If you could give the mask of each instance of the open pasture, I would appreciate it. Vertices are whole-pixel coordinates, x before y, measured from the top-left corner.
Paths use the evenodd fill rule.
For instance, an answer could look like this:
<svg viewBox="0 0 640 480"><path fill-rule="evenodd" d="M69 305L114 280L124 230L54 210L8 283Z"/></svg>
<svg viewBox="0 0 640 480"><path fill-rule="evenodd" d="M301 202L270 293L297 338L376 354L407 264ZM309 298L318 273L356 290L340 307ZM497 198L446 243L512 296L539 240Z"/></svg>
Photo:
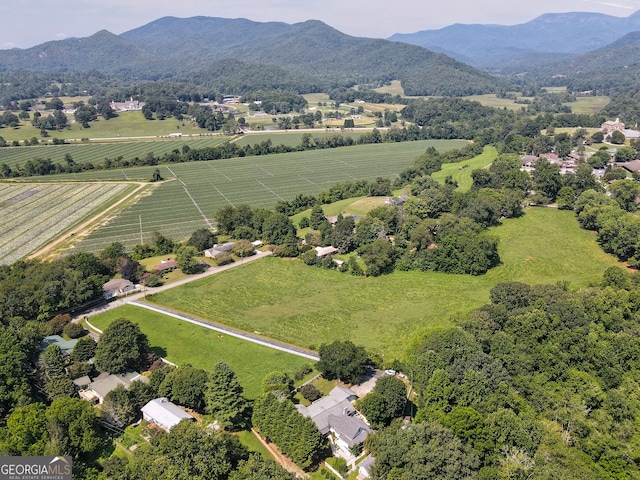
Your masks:
<svg viewBox="0 0 640 480"><path fill-rule="evenodd" d="M397 80L392 80L390 84L374 89L376 92L383 93L388 93L392 95L397 95L404 96L404 90L402 86L401 81Z"/></svg>
<svg viewBox="0 0 640 480"><path fill-rule="evenodd" d="M610 98L606 96L578 96L574 102L563 104L570 107L572 112L576 114L597 114L601 112L603 108L610 103Z"/></svg>
<svg viewBox="0 0 640 480"><path fill-rule="evenodd" d="M66 165L65 157L68 153L76 163L91 163L95 165L102 165L107 157L113 160L121 156L126 160L132 160L137 157L141 158L151 152L157 157L176 149L181 150L184 145L194 148L212 147L226 142L230 138L217 135L214 136L173 138L169 139L160 139L133 141L123 141L79 143L62 145L48 145L12 147L7 147L0 149L0 164L6 164L12 168L23 165L29 160L50 158L52 162Z"/></svg>
<svg viewBox="0 0 640 480"><path fill-rule="evenodd" d="M179 365L190 364L195 367L209 370L220 361L226 362L236 374L248 398L255 398L262 393L262 381L268 373L275 371L288 373L291 377L304 367L311 364L310 360L246 341L164 315L132 305L126 305L89 318L91 324L103 330L115 319L126 318L139 325L142 332L146 334L152 349L168 360Z"/></svg>
<svg viewBox="0 0 640 480"><path fill-rule="evenodd" d="M149 196L143 198L113 221L94 232L78 245L79 250L98 251L115 240L130 248L138 243L149 241L154 231L158 231L176 240L188 237L197 228L212 228L214 224L213 215L222 206L247 204L253 207L273 208L278 201L291 199L300 193L317 194L338 182L362 179L372 180L378 177L394 177L403 169L411 165L416 157L432 145L439 149L449 149L463 146L465 141L421 141L393 144L368 145L263 156L256 156L206 162L185 163L158 166L164 179L176 178L162 184ZM156 166L132 169L86 172L77 175L78 179L126 180L136 177L148 180ZM74 178L74 176L60 175L55 178Z"/></svg>
<svg viewBox="0 0 640 480"><path fill-rule="evenodd" d="M521 281L532 284L568 281L571 288L583 287L600 281L606 267L620 264L611 256L601 251L592 232L581 230L573 212L547 208L528 208L522 218L505 220L503 224L487 232L498 237L502 264L482 276L452 275L433 272L398 272L375 278L358 277L308 266L299 261L287 261L271 257L156 294L148 300L207 319L251 332L258 330L265 336L313 349L334 340L348 339L372 351L385 354L385 359L402 358L408 345L417 333L450 326L452 317L463 314L489 301L489 290L498 282Z"/></svg>
<svg viewBox="0 0 640 480"><path fill-rule="evenodd" d="M133 187L132 185L112 183L107 184L91 183L5 184L0 182L0 264L10 264L34 251L63 234L75 225Z"/></svg>
<svg viewBox="0 0 640 480"><path fill-rule="evenodd" d="M83 128L80 124L75 122L73 115L67 114L69 126L61 131L53 130L48 132L51 138L69 139L92 138L106 138L152 136L161 136L179 132L183 134L200 134L207 131L201 129L194 123L185 120L180 122L174 118L168 118L164 120L146 120L140 110L129 112L118 112L118 116L109 120L105 120L101 117L96 121L90 123L90 128ZM0 129L0 135L8 141L17 140L25 140L34 137L41 139L40 129L32 126L30 120L22 120L20 126L16 128L6 128ZM48 115L51 111L44 111L43 115Z"/></svg>

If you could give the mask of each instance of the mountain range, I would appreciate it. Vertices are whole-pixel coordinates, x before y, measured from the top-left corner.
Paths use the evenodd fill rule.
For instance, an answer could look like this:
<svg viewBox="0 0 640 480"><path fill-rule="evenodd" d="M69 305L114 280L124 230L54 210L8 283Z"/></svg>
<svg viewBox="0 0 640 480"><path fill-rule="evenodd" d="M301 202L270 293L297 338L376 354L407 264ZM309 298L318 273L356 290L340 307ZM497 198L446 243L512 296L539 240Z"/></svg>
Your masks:
<svg viewBox="0 0 640 480"><path fill-rule="evenodd" d="M456 24L437 30L425 30L410 34L395 34L388 39L408 43L446 54L460 61L486 70L499 71L513 62L525 63L527 58L535 59L546 54L581 54L604 47L615 42L626 34L640 30L640 10L628 17L617 17L596 13L587 13L581 12L544 14L526 23L511 26L493 25L468 25Z"/></svg>
<svg viewBox="0 0 640 480"><path fill-rule="evenodd" d="M239 94L256 89L281 88L304 93L360 84L375 86L400 79L406 95L469 95L508 90L506 76L526 74L545 85L552 78L579 78L579 89L591 89L587 75L600 78L603 86L622 82L619 71L611 72L612 67L620 67L635 72L640 70L637 59L640 48L640 11L624 18L592 13L545 14L527 23L511 26L489 25L454 25L438 30L427 30L411 34L396 34L386 40L349 36L317 20L293 24L207 17L178 18L165 17L119 35L102 30L89 37L52 41L27 49L0 50L0 73L23 70L52 73L99 72L131 82L167 79L194 83L223 91L233 91Z"/></svg>
<svg viewBox="0 0 640 480"><path fill-rule="evenodd" d="M41 72L77 72L96 71L125 76L131 80L188 79L207 77L212 82L211 72L232 74L231 82L235 84L248 76L258 81L257 87L266 88L271 84L298 85L297 90L327 89L358 84L380 84L396 79L401 80L408 95L464 95L495 91L500 88L502 81L484 72L422 47L387 40L353 37L340 32L319 21L312 20L294 24L275 22L262 23L241 19L228 19L205 17L185 18L165 17L117 36L104 30L86 38L74 38L49 42L24 50L16 49L0 51L0 71L16 71L22 69Z"/></svg>

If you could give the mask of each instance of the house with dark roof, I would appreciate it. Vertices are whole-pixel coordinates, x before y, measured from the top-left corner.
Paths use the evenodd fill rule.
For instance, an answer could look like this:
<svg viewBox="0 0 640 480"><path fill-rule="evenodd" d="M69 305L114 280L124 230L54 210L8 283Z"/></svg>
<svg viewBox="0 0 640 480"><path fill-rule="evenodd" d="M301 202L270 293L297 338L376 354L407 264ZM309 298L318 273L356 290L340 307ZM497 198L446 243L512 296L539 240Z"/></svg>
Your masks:
<svg viewBox="0 0 640 480"><path fill-rule="evenodd" d="M620 163L617 165L632 173L639 171L640 171L640 160L635 160L628 162Z"/></svg>
<svg viewBox="0 0 640 480"><path fill-rule="evenodd" d="M150 423L154 423L164 430L168 432L175 426L183 420L188 420L192 421L196 419L190 414L171 402L166 397L160 397L152 400L142 407L143 419Z"/></svg>
<svg viewBox="0 0 640 480"><path fill-rule="evenodd" d="M328 395L314 402L308 407L299 404L295 406L300 413L312 419L322 434L329 436L334 448L334 452L347 459L354 457L351 452L352 447L362 444L366 439L370 431L368 424L360 417L352 403L358 398L353 391L343 386L336 386Z"/></svg>
<svg viewBox="0 0 640 480"><path fill-rule="evenodd" d="M161 263L153 266L153 270L160 273L172 271L176 269L177 267L177 262L173 259L170 258L165 260L161 260Z"/></svg>

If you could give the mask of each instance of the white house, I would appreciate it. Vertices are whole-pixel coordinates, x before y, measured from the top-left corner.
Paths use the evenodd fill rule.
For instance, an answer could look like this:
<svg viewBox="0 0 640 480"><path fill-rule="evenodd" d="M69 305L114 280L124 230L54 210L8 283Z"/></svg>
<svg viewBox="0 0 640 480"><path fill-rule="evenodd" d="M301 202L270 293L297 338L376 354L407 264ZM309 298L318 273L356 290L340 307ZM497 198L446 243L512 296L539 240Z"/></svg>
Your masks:
<svg viewBox="0 0 640 480"><path fill-rule="evenodd" d="M151 400L142 408L143 418L148 422L157 424L161 428L168 432L181 421L186 419L192 421L194 417L177 406L164 397Z"/></svg>

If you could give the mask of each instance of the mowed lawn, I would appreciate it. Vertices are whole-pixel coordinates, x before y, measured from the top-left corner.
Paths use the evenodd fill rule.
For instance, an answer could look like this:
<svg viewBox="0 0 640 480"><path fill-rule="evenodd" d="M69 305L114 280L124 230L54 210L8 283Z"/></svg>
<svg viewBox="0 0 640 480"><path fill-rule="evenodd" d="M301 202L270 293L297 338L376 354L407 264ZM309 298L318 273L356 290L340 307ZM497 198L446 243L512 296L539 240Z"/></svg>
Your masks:
<svg viewBox="0 0 640 480"><path fill-rule="evenodd" d="M116 318L126 318L139 325L148 338L151 346L156 352L170 361L179 365L189 364L209 371L217 362L224 361L234 370L248 398L254 398L261 393L261 384L264 377L272 371L287 372L292 376L305 366L314 363L309 360L242 340L208 329L142 308L130 305L126 305L89 318L90 323L103 331Z"/></svg>
<svg viewBox="0 0 640 480"><path fill-rule="evenodd" d="M493 160L495 160L498 154L496 148L492 146L486 146L481 154L471 159L460 162L443 164L441 170L435 172L431 175L433 179L444 185L447 176L451 176L458 184L458 190L466 192L471 188L473 181L471 174L474 170L484 168L490 165Z"/></svg>
<svg viewBox="0 0 640 480"><path fill-rule="evenodd" d="M258 331L266 336L316 350L321 343L348 339L390 359L404 357L407 346L418 333L452 325L452 318L489 302L489 291L496 283L516 280L534 284L568 281L573 289L600 281L603 272L607 267L618 264L614 258L602 252L595 241L595 234L580 229L572 212L541 208L528 208L523 218L506 220L502 226L492 229L490 233L499 237L502 264L483 276L451 275L432 272L399 272L376 278L362 278L306 266L300 261L268 258L152 296L152 301L208 319L248 331Z"/></svg>

